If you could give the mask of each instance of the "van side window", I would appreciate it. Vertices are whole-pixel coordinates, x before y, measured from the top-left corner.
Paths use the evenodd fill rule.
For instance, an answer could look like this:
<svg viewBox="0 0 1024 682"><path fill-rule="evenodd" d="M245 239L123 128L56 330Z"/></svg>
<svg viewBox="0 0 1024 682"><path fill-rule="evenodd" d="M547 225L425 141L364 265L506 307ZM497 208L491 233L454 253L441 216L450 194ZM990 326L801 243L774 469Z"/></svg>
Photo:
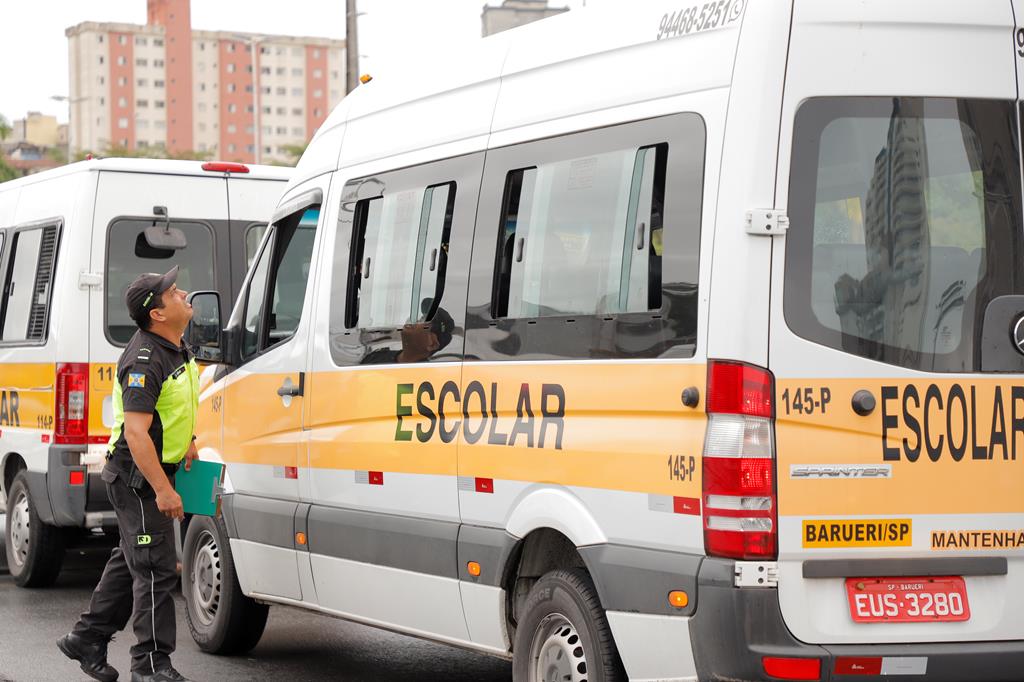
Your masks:
<svg viewBox="0 0 1024 682"><path fill-rule="evenodd" d="M154 219L125 218L113 220L108 231L105 292L107 333L111 341L117 344L126 344L137 330L137 326L128 313L124 300L126 288L138 275L149 272L165 272L175 265L179 265L178 286L185 291L217 290L215 275L215 251L213 230L209 224L196 221L171 221L170 227L181 230L187 239L185 248L177 250L154 248L146 241L144 230L154 225Z"/></svg>
<svg viewBox="0 0 1024 682"><path fill-rule="evenodd" d="M356 204L348 292L346 327L367 329L399 326L431 320L443 294L447 260L447 251L456 189L454 181L361 200Z"/></svg>
<svg viewBox="0 0 1024 682"><path fill-rule="evenodd" d="M508 172L498 238L492 317L529 318L559 315L625 313L660 309L662 297L662 220L668 143L595 154Z"/></svg>
<svg viewBox="0 0 1024 682"><path fill-rule="evenodd" d="M241 349L242 358L247 359L288 339L295 333L301 318L311 262L316 230L320 215L320 205L313 205L296 212L277 222L255 265L246 300Z"/></svg>
<svg viewBox="0 0 1024 682"><path fill-rule="evenodd" d="M46 335L48 315L58 242L59 224L53 224L13 231L6 275L4 282L2 308L0 312L0 340L7 342L33 342L45 340Z"/></svg>
<svg viewBox="0 0 1024 682"><path fill-rule="evenodd" d="M267 225L262 223L255 223L246 227L244 235L244 243L246 263L246 268L251 267L256 255L263 237L267 229Z"/></svg>
<svg viewBox="0 0 1024 682"><path fill-rule="evenodd" d="M981 344L989 304L999 296L1024 293L1020 264L1023 253L1019 151L1014 109L1010 101L901 97L895 98L817 98L804 103L796 113L790 203L790 229L787 237L784 306L787 325L801 337L855 355L921 371L958 372L981 370L983 352L990 361L1003 362ZM1014 351L1005 370L1014 369L1018 360Z"/></svg>

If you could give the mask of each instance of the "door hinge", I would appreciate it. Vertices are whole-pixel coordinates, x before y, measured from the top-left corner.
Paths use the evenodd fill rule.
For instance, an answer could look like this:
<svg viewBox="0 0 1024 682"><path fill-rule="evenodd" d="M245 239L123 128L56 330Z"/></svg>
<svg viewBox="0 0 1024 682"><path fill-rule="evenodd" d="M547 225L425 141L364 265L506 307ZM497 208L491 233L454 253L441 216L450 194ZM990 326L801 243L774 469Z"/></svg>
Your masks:
<svg viewBox="0 0 1024 682"><path fill-rule="evenodd" d="M750 562L736 561L735 566L734 586L739 587L778 587L778 566L776 562Z"/></svg>
<svg viewBox="0 0 1024 682"><path fill-rule="evenodd" d="M789 217L782 211L771 209L751 209L746 212L746 231L751 234L772 236L772 235L785 235L789 226Z"/></svg>
<svg viewBox="0 0 1024 682"><path fill-rule="evenodd" d="M79 288L83 290L91 288L102 288L103 278L102 273L96 273L81 271L79 277Z"/></svg>

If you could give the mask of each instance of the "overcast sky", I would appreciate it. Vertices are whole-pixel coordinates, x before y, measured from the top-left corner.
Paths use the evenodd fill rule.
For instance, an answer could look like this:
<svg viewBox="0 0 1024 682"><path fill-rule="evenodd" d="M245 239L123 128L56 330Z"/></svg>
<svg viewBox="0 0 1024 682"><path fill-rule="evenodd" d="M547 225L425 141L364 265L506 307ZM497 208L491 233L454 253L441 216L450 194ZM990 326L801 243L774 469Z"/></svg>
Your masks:
<svg viewBox="0 0 1024 682"><path fill-rule="evenodd" d="M145 24L147 0L19 0L4 3L2 35L0 39L0 112L10 120L23 117L29 109L55 115L63 122L67 117L66 104L50 100L50 96L68 94L68 50L64 29L85 21ZM459 45L471 43L480 37L483 4L499 5L501 0L358 0L360 16L360 71L368 72L410 59L437 44ZM344 0L191 0L192 28L345 38ZM550 0L550 6L578 8L588 0ZM590 0L590 4L625 0Z"/></svg>

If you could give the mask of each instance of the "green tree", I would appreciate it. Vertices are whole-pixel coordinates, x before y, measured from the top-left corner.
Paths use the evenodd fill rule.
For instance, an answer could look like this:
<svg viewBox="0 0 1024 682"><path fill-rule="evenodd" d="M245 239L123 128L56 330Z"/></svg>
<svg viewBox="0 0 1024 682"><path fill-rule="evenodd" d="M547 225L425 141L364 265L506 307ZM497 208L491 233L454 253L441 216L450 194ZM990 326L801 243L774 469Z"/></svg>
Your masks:
<svg viewBox="0 0 1024 682"><path fill-rule="evenodd" d="M12 127L8 120L0 113L0 143L4 142L10 135L13 131Z"/></svg>

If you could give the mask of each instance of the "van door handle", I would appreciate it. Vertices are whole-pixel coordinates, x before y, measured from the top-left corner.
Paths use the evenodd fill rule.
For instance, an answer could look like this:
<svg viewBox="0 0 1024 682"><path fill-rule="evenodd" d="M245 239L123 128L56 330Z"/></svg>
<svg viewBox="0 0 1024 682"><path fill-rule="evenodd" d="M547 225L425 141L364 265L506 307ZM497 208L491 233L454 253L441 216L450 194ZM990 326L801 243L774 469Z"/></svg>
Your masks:
<svg viewBox="0 0 1024 682"><path fill-rule="evenodd" d="M516 251L515 262L522 262L523 258L523 254L525 241L525 237L520 237L517 242Z"/></svg>
<svg viewBox="0 0 1024 682"><path fill-rule="evenodd" d="M363 275L363 279L368 279L370 275L371 257L366 257L364 266Z"/></svg>
<svg viewBox="0 0 1024 682"><path fill-rule="evenodd" d="M291 378L286 378L284 384L276 390L277 394L281 397L295 397L304 395L304 372L299 372L299 382L297 385L292 383Z"/></svg>
<svg viewBox="0 0 1024 682"><path fill-rule="evenodd" d="M429 271L433 272L436 269L438 251L436 248L432 250L430 264Z"/></svg>
<svg viewBox="0 0 1024 682"><path fill-rule="evenodd" d="M637 227L636 235L637 247L636 247L638 251L643 250L645 245L645 234L646 226L644 222L640 222Z"/></svg>

